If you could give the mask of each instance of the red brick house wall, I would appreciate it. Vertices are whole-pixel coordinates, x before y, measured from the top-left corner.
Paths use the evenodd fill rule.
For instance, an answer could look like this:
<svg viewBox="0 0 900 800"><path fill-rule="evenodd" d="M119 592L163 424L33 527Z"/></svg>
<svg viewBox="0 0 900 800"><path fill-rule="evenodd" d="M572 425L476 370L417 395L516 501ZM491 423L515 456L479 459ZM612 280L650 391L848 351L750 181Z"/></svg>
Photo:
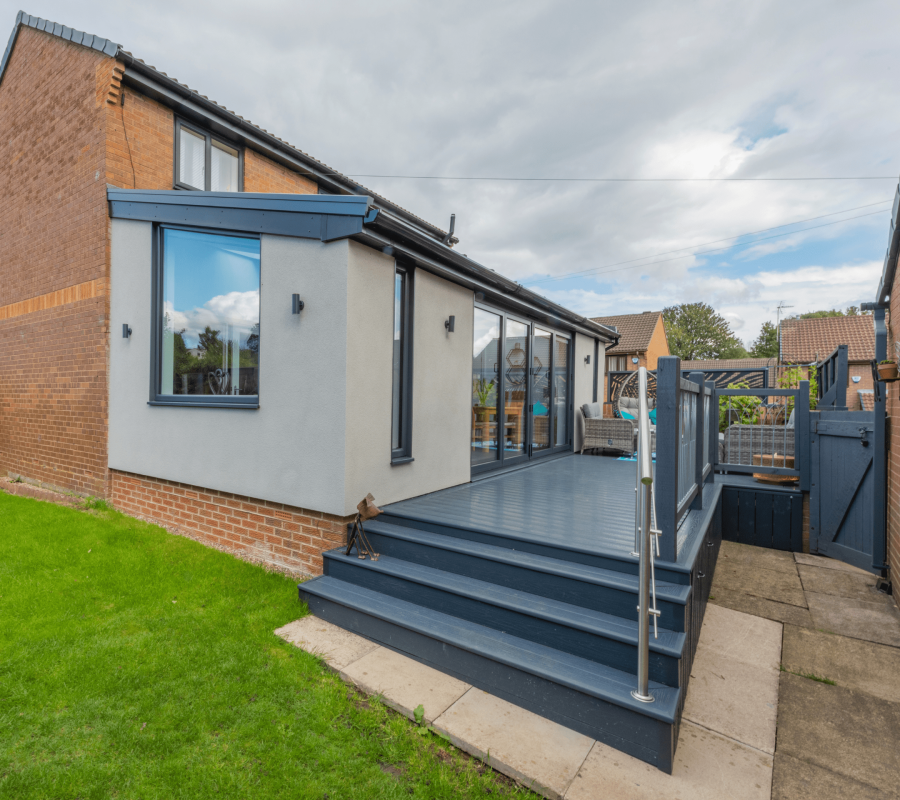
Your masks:
<svg viewBox="0 0 900 800"><path fill-rule="evenodd" d="M881 388L887 393L887 401L886 405L889 447L887 462L887 549L886 560L891 566L891 576L896 592L900 578L900 383L882 384ZM888 341L887 354L889 358L898 358L897 344L900 338L895 321L900 319L900 292L892 292L889 308L886 318L888 333Z"/></svg>
<svg viewBox="0 0 900 800"><path fill-rule="evenodd" d="M85 493L105 495L107 473L106 438L107 414L108 254L104 114L97 97L97 69L106 59L101 54L25 27L20 32L0 87L0 182L5 194L0 212L0 473L20 474L40 482Z"/></svg>
<svg viewBox="0 0 900 800"><path fill-rule="evenodd" d="M288 568L313 573L321 571L321 551L345 540L347 520L195 487L184 487L150 477L125 475L108 470L107 447L110 225L106 196L106 184L127 188L171 190L174 176L174 113L158 102L122 85L123 64L100 53L25 26L19 32L0 87L0 182L7 193L0 214L0 472L51 487L110 499L124 511L183 529ZM254 192L316 193L316 182L248 149L244 151L244 190Z"/></svg>

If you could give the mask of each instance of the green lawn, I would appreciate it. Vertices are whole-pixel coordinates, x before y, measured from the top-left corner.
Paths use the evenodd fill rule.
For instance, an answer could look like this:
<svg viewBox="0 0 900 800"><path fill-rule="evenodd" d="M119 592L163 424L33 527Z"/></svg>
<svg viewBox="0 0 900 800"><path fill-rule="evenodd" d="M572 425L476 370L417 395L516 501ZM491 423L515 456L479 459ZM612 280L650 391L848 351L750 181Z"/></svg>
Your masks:
<svg viewBox="0 0 900 800"><path fill-rule="evenodd" d="M350 690L317 659L277 639L272 630L308 612L298 600L295 582L117 513L81 511L0 493L0 797L31 798L409 798L450 798L507 795L532 796L459 753L433 734L420 735L409 721Z"/></svg>

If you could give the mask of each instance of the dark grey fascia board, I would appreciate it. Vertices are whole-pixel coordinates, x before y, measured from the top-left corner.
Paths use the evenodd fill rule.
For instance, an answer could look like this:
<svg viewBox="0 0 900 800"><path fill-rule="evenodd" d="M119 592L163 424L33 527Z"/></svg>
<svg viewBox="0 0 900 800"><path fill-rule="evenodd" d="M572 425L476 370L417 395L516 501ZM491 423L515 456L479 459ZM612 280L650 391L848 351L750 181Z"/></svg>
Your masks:
<svg viewBox="0 0 900 800"><path fill-rule="evenodd" d="M533 292L443 244L423 235L389 213L381 212L372 223L367 223L366 228L389 236L392 246L415 259L424 259L423 267L435 273L438 269L450 280L468 286L493 297L495 301L518 307L532 315L543 315L548 322L577 330L583 334L609 342L618 342L618 333L585 317L579 315ZM464 275L468 280L460 280Z"/></svg>
<svg viewBox="0 0 900 800"><path fill-rule="evenodd" d="M275 136L246 121L238 115L224 108L138 60L124 50L118 54L126 63L123 82L155 99L186 117L209 128L212 132L251 146L266 156L309 177L333 192L366 195L368 191L365 187L336 172L331 171L324 165ZM446 232L385 199L378 196L371 201L376 207L391 211L440 240L445 236Z"/></svg>
<svg viewBox="0 0 900 800"><path fill-rule="evenodd" d="M878 289L876 303L885 304L892 292L900 249L900 224L898 224L898 213L900 213L900 183L895 193L889 232L888 246L885 258L882 275Z"/></svg>
<svg viewBox="0 0 900 800"><path fill-rule="evenodd" d="M528 302L526 298L508 294L495 284L488 284L471 274L467 274L456 268L440 263L424 254L418 249L372 233L372 229L367 227L361 234L351 237L356 241L377 249L392 247L395 256L401 256L407 259L423 270L473 291L483 293L486 300L525 314L554 327L579 333L594 339L606 341L616 341L615 335L610 333L605 327L590 323L590 328L581 323L582 318L559 307L565 313L561 314L550 313L547 309Z"/></svg>
<svg viewBox="0 0 900 800"><path fill-rule="evenodd" d="M369 198L361 196L297 195L275 195L243 193L132 190L107 187L110 217L168 224L262 234L271 234L329 241L346 238L362 232L366 221L373 222L379 212L368 205Z"/></svg>
<svg viewBox="0 0 900 800"><path fill-rule="evenodd" d="M41 18L35 17L19 11L5 51L0 62L0 83L1 83L19 31L23 27L28 27L48 33L76 44L91 48L111 57L116 55L120 48L119 45L109 40L67 27Z"/></svg>

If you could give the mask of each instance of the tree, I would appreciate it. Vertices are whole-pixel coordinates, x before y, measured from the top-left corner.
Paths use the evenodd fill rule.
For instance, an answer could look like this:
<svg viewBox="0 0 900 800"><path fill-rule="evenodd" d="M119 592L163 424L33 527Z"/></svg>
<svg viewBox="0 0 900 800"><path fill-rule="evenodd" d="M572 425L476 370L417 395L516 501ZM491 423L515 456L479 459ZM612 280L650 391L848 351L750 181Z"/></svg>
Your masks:
<svg viewBox="0 0 900 800"><path fill-rule="evenodd" d="M751 346L750 355L754 358L770 358L778 356L778 334L777 329L773 323L767 321L762 324L759 336L754 341Z"/></svg>
<svg viewBox="0 0 900 800"><path fill-rule="evenodd" d="M747 358L747 352L732 331L727 321L710 306L701 302L668 307L663 310L663 314L670 352L685 360L731 358Z"/></svg>

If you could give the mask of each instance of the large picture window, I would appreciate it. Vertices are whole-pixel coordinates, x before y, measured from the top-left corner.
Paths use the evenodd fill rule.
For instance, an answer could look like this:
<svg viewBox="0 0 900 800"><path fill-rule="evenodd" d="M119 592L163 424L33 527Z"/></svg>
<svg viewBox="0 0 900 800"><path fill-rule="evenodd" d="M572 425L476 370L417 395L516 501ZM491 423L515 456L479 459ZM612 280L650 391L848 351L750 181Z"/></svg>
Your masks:
<svg viewBox="0 0 900 800"><path fill-rule="evenodd" d="M210 134L200 129L179 121L176 125L175 172L175 188L224 192L235 192L242 191L242 154L239 149L215 138Z"/></svg>
<svg viewBox="0 0 900 800"><path fill-rule="evenodd" d="M155 370L156 401L230 405L257 405L259 388L260 306L260 239L161 227L159 243L160 254L157 281L157 354Z"/></svg>

